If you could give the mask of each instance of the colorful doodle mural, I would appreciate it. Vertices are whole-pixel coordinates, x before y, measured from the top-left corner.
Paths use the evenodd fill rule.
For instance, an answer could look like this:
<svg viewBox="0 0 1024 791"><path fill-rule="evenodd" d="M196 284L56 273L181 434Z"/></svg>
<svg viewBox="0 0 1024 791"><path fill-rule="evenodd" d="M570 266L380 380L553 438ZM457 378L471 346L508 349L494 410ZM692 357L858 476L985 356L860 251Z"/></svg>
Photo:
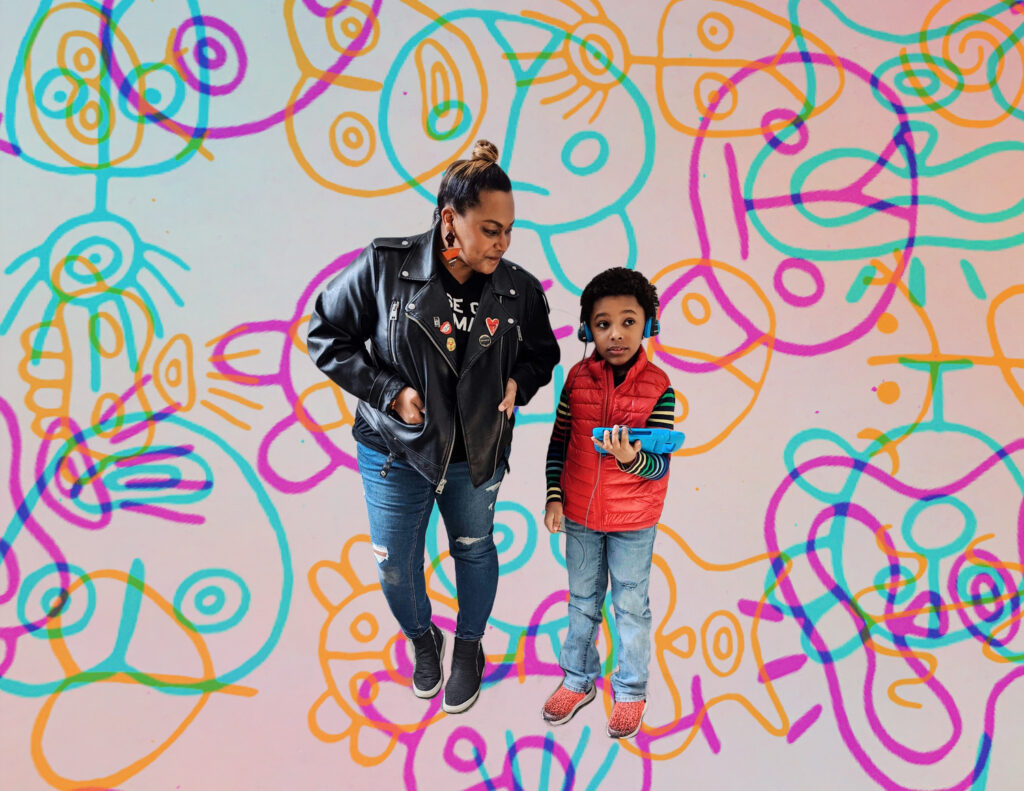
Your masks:
<svg viewBox="0 0 1024 791"><path fill-rule="evenodd" d="M1024 4L1013 0L659 0L485 0L470 4L428 0L28 0L0 4L0 67L6 75L0 119L0 459L6 465L0 512L0 741L3 789L656 789L677 787L931 791L1008 791L1021 788L1024 564ZM482 137L494 141L514 186L517 220L509 256L543 281L563 356L552 382L518 413L511 468L494 510L501 573L480 703L459 716L411 695L411 652L379 593L351 430L356 402L317 372L305 352L305 327L316 293L375 236L419 233L428 227L440 174ZM539 710L561 676L556 657L567 627L564 540L543 530L543 460L565 372L583 351L575 336L579 293L593 273L616 264L641 270L660 288L662 329L645 350L670 375L686 443L674 456L652 573L653 647L648 716L635 740L607 739L616 626L609 620L596 640L604 663L597 702L560 729L546 727ZM426 541L435 623L451 632L457 607L453 569L436 511Z"/></svg>

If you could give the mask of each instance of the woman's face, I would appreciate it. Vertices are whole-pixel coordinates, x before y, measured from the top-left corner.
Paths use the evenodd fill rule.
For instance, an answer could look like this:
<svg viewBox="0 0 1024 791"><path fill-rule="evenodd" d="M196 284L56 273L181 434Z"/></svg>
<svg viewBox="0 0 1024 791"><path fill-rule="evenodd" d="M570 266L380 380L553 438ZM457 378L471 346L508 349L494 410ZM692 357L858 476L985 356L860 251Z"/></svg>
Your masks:
<svg viewBox="0 0 1024 791"><path fill-rule="evenodd" d="M441 213L442 226L441 231L442 239L451 230L455 235L454 247L460 248L461 252L454 262L453 273L458 275L460 269L468 276L468 269L490 275L496 268L499 261L509 247L515 215L512 193L498 190L484 190L479 193L479 203L460 215L450 206L444 208Z"/></svg>

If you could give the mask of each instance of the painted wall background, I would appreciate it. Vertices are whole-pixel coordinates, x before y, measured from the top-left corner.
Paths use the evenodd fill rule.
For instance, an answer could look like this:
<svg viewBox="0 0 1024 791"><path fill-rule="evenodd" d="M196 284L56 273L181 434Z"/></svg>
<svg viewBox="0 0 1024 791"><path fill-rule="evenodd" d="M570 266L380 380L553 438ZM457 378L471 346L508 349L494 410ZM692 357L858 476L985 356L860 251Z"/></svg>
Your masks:
<svg viewBox="0 0 1024 791"><path fill-rule="evenodd" d="M559 788L1018 789L1021 781L1024 536L1024 263L1023 4L919 0L719 0L435 3L202 0L5 1L0 7L0 68L6 76L0 137L2 569L0 573L0 739L4 789ZM544 280L564 357L553 382L519 413L511 474L502 487L496 528L503 576L488 636L486 690L471 712L453 717L409 694L410 657L377 588L350 428L354 403L320 376L303 352L304 321L317 290L374 236L412 234L428 228L439 173L481 136L494 141L516 186L517 228L509 256ZM583 352L574 336L579 290L593 273L612 264L639 267L661 288L663 333L646 350L671 375L688 444L674 457L652 583L655 641L647 725L633 743L604 736L608 693L559 730L543 726L539 707L558 681L557 648L566 624L563 548L543 530L543 456L563 373ZM433 524L428 540L436 621L454 627L452 568ZM607 657L614 631L598 638Z"/></svg>

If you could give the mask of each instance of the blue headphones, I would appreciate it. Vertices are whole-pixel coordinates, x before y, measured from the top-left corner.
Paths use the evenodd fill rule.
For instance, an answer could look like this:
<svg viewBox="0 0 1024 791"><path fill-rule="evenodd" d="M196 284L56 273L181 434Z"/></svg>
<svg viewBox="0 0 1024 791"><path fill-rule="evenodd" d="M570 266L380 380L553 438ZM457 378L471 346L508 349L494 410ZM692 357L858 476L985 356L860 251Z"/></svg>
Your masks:
<svg viewBox="0 0 1024 791"><path fill-rule="evenodd" d="M650 317L646 319L644 326L643 338L649 338L659 334L660 330L660 324L657 318ZM577 336L580 341L586 343L592 343L594 339L590 328L588 322L581 322L578 329Z"/></svg>

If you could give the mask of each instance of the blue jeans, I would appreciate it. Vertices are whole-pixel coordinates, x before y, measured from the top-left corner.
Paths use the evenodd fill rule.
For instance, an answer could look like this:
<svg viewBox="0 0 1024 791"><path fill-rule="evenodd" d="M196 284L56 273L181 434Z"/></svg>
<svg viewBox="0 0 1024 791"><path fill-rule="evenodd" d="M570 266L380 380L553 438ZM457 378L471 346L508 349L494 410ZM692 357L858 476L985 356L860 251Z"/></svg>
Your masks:
<svg viewBox="0 0 1024 791"><path fill-rule="evenodd" d="M431 624L431 606L426 591L424 575L425 536L435 500L447 530L450 554L454 562L458 603L456 637L467 640L478 640L482 638L495 598L499 568L493 536L494 506L507 465L500 463L494 476L479 487L472 486L466 461L449 465L443 494L436 494L433 485L404 461L395 458L388 464L388 456L357 442L357 457L368 509L371 542L382 590L393 614L406 637L413 639L426 633Z"/></svg>
<svg viewBox="0 0 1024 791"><path fill-rule="evenodd" d="M590 529L568 519L563 519L565 534L565 555L569 581L568 632L561 648L559 662L565 674L563 685L574 692L587 692L600 672L600 660L594 641L602 620L602 607L610 580L612 601L618 640L616 647L618 666L610 679L616 701L645 700L649 672L651 617L648 592L656 525L636 531L604 532Z"/></svg>

